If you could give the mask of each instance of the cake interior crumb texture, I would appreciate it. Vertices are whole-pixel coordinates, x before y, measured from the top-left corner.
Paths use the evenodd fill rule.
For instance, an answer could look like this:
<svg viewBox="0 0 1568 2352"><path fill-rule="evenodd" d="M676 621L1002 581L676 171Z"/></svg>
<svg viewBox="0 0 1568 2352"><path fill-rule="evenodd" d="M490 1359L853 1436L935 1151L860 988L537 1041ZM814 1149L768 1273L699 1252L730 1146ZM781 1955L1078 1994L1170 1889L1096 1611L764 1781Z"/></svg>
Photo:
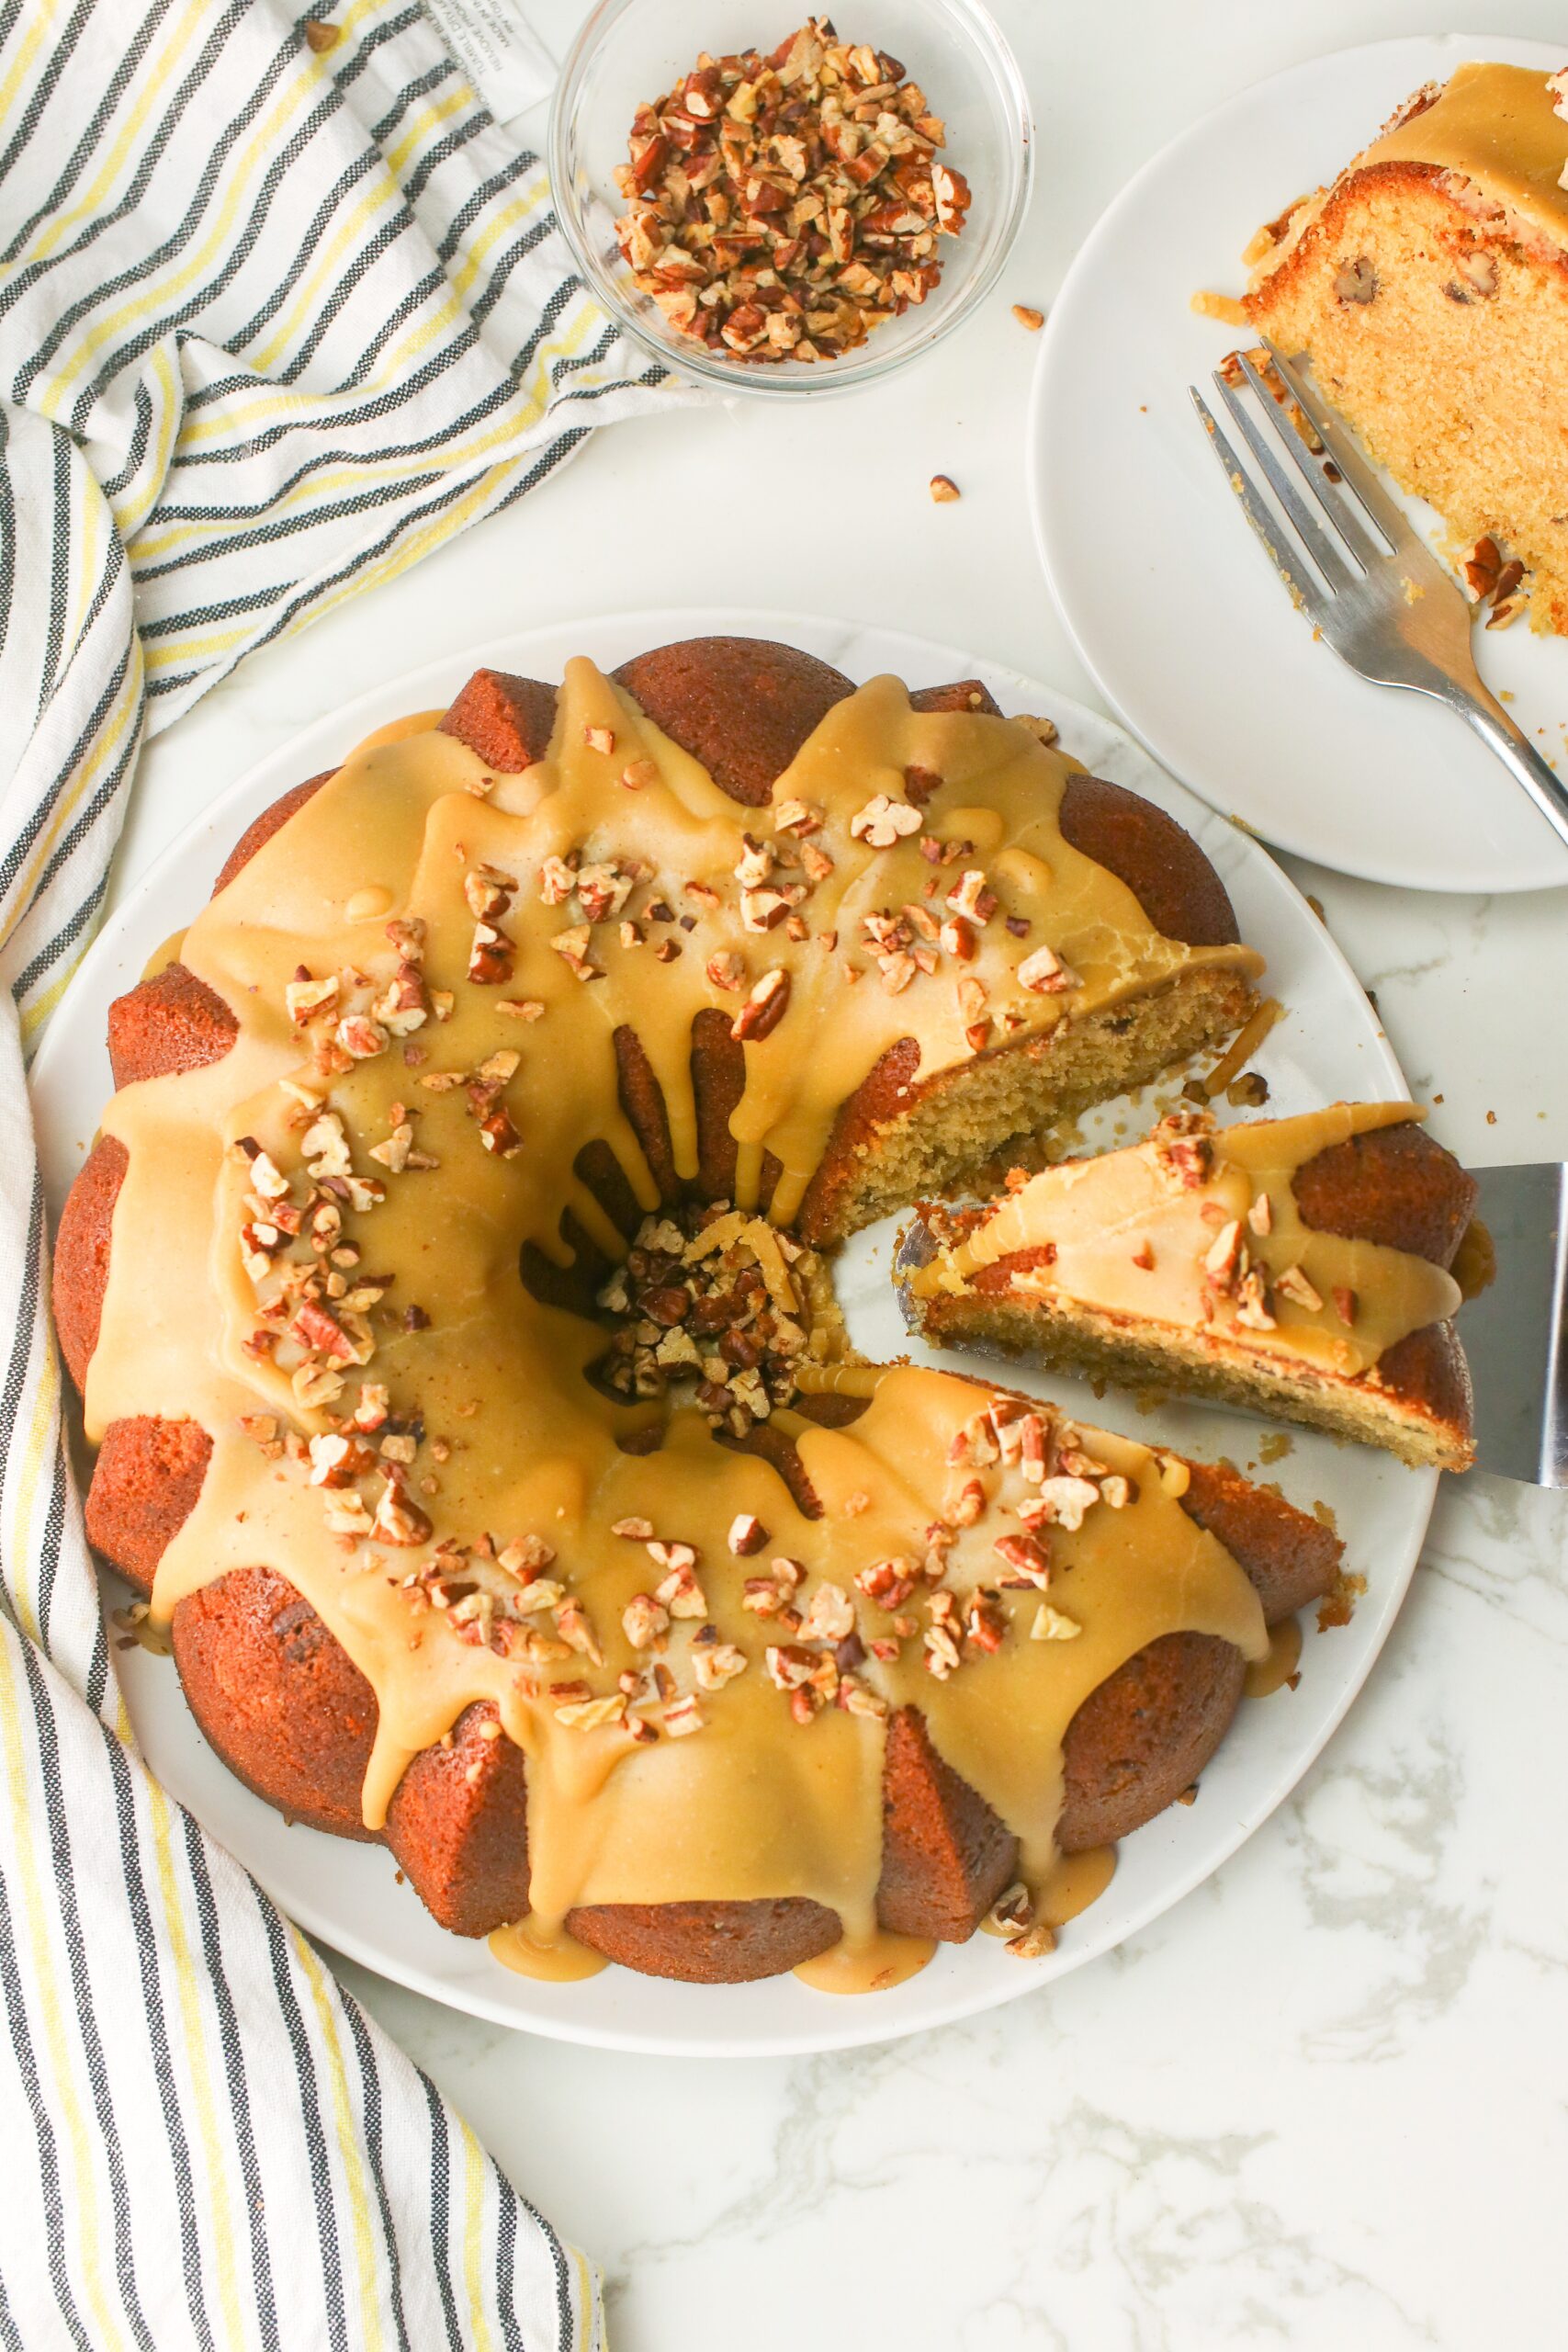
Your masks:
<svg viewBox="0 0 1568 2352"><path fill-rule="evenodd" d="M1434 102L1412 111L1321 194L1297 208L1262 264L1246 304L1248 320L1289 356L1307 355L1317 384L1397 481L1438 509L1461 563L1483 537L1524 568L1529 620L1539 631L1568 631L1568 252L1550 230L1558 218L1568 235L1568 194L1556 190L1549 164L1568 160L1568 123L1554 114L1545 75L1498 66L1463 67Z"/></svg>
<svg viewBox="0 0 1568 2352"><path fill-rule="evenodd" d="M852 1190L833 1227L834 1237L844 1236L919 1197L948 1192L998 1160L1032 1159L1031 1144L1075 1114L1123 1095L1232 1034L1255 1002L1249 981L1231 970L1217 968L1183 973L1177 986L1089 1014L1038 1046L1009 1044L928 1087L910 1110L858 1147Z"/></svg>
<svg viewBox="0 0 1568 2352"><path fill-rule="evenodd" d="M951 1335L964 1343L1026 1356L1049 1370L1109 1381L1134 1390L1204 1397L1382 1448L1413 1466L1466 1467L1466 1452L1443 1420L1421 1418L1402 1399L1382 1394L1374 1385L1326 1380L1309 1365L1272 1362L1256 1366L1217 1356L1201 1335L1130 1328L1083 1305L1000 1296L964 1300L961 1330ZM940 1311L932 1319L935 1332L941 1329Z"/></svg>

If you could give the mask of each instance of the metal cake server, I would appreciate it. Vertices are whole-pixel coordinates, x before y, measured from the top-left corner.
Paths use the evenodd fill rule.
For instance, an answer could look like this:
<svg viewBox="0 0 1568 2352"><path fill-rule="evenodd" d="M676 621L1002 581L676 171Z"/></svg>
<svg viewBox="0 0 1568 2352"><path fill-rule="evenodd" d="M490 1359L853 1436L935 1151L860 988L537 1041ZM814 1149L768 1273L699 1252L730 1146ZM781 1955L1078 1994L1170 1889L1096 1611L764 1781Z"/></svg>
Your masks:
<svg viewBox="0 0 1568 2352"><path fill-rule="evenodd" d="M1213 378L1220 399L1251 455L1250 471L1195 386L1189 390L1218 460L1248 521L1299 608L1347 664L1371 682L1427 695L1461 716L1497 755L1562 840L1568 843L1568 788L1480 679L1471 651L1471 609L1456 580L1427 546L1364 458L1346 424L1278 350L1261 339L1290 401L1280 403L1250 357L1234 355L1258 405L1220 369ZM1291 409L1292 401L1323 446L1314 452Z"/></svg>
<svg viewBox="0 0 1568 2352"><path fill-rule="evenodd" d="M1477 1465L1494 1474L1544 1487L1568 1487L1568 1165L1547 1163L1471 1170L1480 1190L1475 1213L1494 1241L1496 1263L1495 1279L1461 1308L1458 1327L1472 1378Z"/></svg>

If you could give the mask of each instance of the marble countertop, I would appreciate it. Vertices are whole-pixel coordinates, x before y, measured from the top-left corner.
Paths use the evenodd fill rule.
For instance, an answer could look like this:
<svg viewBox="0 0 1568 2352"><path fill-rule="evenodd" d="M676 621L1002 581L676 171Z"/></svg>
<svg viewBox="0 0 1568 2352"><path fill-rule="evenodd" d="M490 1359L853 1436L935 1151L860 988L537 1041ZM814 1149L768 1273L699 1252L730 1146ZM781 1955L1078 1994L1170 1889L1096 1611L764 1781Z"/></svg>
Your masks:
<svg viewBox="0 0 1568 2352"><path fill-rule="evenodd" d="M606 2266L616 2352L898 2342L904 2352L1196 2352L1275 2342L1296 2352L1538 2347L1564 2340L1558 2248L1568 2166L1568 1905L1557 1728L1568 1713L1568 1500L1475 1476L1443 1485L1423 1566L1372 1681L1302 1788L1215 1879L1117 1954L991 2018L877 2052L789 2063L660 2062L548 2044L467 2020L342 1963L353 1989L462 2109L524 2192ZM259 752L372 683L508 628L670 600L810 609L969 644L1094 703L1039 574L1022 497L1023 424L1035 347L1008 305L1048 305L1076 243L1132 169L1216 98L1308 54L1436 26L1429 5L1331 0L1294 16L1246 0L1125 0L1076 11L992 0L1025 65L1040 125L1041 185L1031 222L982 321L910 375L848 401L671 414L608 431L530 500L247 666L148 752L116 882L119 889ZM1474 1163L1568 1156L1568 1074L1554 1008L1568 1001L1568 929L1562 893L1494 900L1401 894L1290 861L1376 1001L1416 1094L1440 1094L1434 1131ZM1561 36L1561 13L1543 0L1476 1L1439 23L1477 34ZM531 9L548 40L569 30L580 0ZM961 483L958 504L933 505L926 483L940 469ZM703 517L724 517L723 552L705 563Z"/></svg>

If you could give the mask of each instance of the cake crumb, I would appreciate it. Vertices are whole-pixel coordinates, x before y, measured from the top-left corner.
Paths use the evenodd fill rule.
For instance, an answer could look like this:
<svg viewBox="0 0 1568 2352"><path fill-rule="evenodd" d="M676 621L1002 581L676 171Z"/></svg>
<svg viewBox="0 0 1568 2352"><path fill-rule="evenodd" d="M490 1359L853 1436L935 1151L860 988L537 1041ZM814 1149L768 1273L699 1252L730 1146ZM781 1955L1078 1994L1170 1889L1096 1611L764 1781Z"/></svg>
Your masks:
<svg viewBox="0 0 1568 2352"><path fill-rule="evenodd" d="M1350 1622L1357 1602L1367 1591L1367 1580L1365 1576L1341 1569L1319 1603L1316 1622L1320 1632L1345 1625Z"/></svg>
<svg viewBox="0 0 1568 2352"><path fill-rule="evenodd" d="M1235 328L1247 324L1247 314L1241 300L1235 298L1207 289L1201 289L1191 295L1190 308L1194 314Z"/></svg>

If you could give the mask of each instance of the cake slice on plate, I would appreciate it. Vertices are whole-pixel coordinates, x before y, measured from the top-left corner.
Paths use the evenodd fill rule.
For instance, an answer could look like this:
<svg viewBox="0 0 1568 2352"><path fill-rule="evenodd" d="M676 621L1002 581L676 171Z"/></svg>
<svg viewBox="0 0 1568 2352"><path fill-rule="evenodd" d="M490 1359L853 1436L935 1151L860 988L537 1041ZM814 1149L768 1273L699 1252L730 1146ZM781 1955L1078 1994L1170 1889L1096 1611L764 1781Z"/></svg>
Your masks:
<svg viewBox="0 0 1568 2352"><path fill-rule="evenodd" d="M1327 188L1298 200L1259 234L1248 254L1256 272L1244 305L1248 321L1290 357L1306 353L1320 388L1404 489L1427 498L1441 514L1473 592L1494 603L1490 626L1512 618L1525 600L1536 629L1568 634L1568 441L1562 426L1562 389L1568 375L1568 123L1561 114L1568 75L1474 62L1417 92Z"/></svg>
<svg viewBox="0 0 1568 2352"><path fill-rule="evenodd" d="M1024 1351L1054 1366L1144 1387L1177 1387L1382 1446L1411 1463L1462 1470L1472 1459L1470 1381L1451 1320L1461 1296L1450 1269L1472 1213L1474 1181L1420 1126L1421 1113L1409 1103L1340 1104L1303 1116L1217 1128L1209 1114L1184 1108L1163 1119L1141 1144L1016 1179L1003 1198L977 1210L924 1209L900 1246L899 1272L908 1317L932 1342Z"/></svg>

